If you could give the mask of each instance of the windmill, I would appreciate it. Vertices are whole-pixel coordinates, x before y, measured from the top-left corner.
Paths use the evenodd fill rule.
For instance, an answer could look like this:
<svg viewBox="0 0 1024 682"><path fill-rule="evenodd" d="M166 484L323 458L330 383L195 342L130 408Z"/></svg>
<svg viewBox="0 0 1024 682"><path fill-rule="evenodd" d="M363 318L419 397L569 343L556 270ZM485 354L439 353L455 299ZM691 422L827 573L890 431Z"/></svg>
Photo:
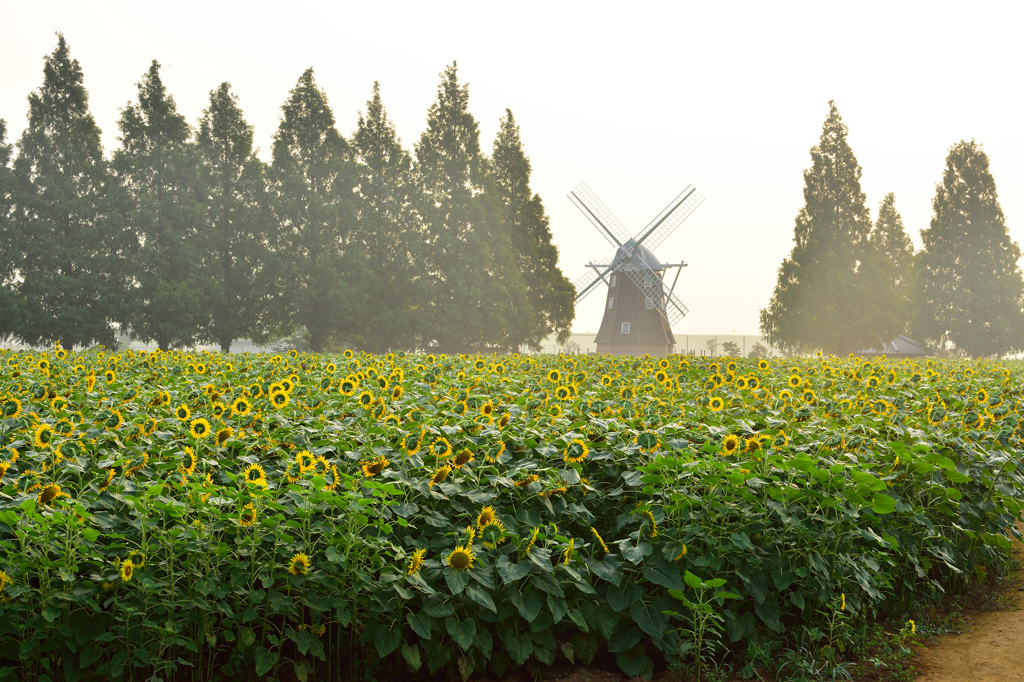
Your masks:
<svg viewBox="0 0 1024 682"><path fill-rule="evenodd" d="M590 271L575 283L577 304L603 281L609 287L604 315L596 340L598 353L666 355L674 352L675 338L670 327L685 316L688 310L673 292L684 263L661 263L652 251L670 236L702 202L703 198L692 186L688 186L635 237L631 238L624 227L586 184L582 182L567 195L580 211L591 221L601 234L617 250L610 261L586 264ZM670 288L666 286L664 276L671 268L679 268Z"/></svg>

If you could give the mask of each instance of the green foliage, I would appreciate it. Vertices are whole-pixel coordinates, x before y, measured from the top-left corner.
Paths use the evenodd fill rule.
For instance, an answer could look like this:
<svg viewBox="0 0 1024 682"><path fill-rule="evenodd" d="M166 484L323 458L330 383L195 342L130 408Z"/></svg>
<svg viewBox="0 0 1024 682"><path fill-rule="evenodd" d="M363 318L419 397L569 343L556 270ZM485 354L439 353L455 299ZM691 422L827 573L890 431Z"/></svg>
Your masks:
<svg viewBox="0 0 1024 682"><path fill-rule="evenodd" d="M132 338L145 342L155 341L162 350L194 344L208 320L211 302L216 290L204 267L211 245L211 236L205 228L204 185L197 151L190 141L191 130L162 83L159 73L160 65L155 59L138 86L138 102L124 107L119 123L121 147L115 152L112 165L119 184L115 206L125 220L134 242L127 251L131 286L118 319L130 329Z"/></svg>
<svg viewBox="0 0 1024 682"><path fill-rule="evenodd" d="M17 241L13 214L15 203L15 179L10 166L13 148L6 140L6 122L0 118L0 339L6 340L15 333L20 316L17 310L17 299L13 292L18 258L16 246Z"/></svg>
<svg viewBox="0 0 1024 682"><path fill-rule="evenodd" d="M568 337L574 314L574 291L572 285L557 266L558 252L552 241L550 222L539 195L532 194L529 183L532 167L524 152L519 129L510 110L506 109L506 116L501 120L499 133L494 143L491 170L504 210L504 220L511 237L511 244L518 270L527 288L530 307L534 318L532 326L524 326L515 330L509 344L512 350L525 346L539 352L541 340L555 332L559 341L564 342Z"/></svg>
<svg viewBox="0 0 1024 682"><path fill-rule="evenodd" d="M468 110L469 88L459 84L455 62L443 72L436 99L428 111L426 130L415 147L419 210L425 222L426 246L418 264L423 274L426 297L421 311L419 328L421 347L452 352L514 349L521 336L519 330L532 328L533 317L526 288L515 264L509 227L502 218L498 194L480 148L478 124Z"/></svg>
<svg viewBox="0 0 1024 682"><path fill-rule="evenodd" d="M360 323L351 340L367 350L381 352L397 348L407 348L415 345L419 306L424 295L422 284L424 276L419 265L426 240L421 219L412 206L416 190L413 177L411 157L402 146L380 97L379 84L375 82L372 97L368 102L365 116L360 114L352 143L357 165L359 195L357 245L363 260L361 285L365 295L360 317Z"/></svg>
<svg viewBox="0 0 1024 682"><path fill-rule="evenodd" d="M264 340L267 334L267 315L276 262L267 244L274 234L266 189L264 164L255 156L253 145L253 128L245 121L227 82L210 92L210 103L199 122L196 138L196 148L203 165L209 247L204 259L205 271L216 283L209 305L208 316L201 339L216 343L227 353L234 340L241 338Z"/></svg>
<svg viewBox="0 0 1024 682"><path fill-rule="evenodd" d="M120 286L119 231L105 212L108 172L100 140L100 130L88 108L88 96L79 62L73 59L63 35L58 34L57 48L44 59L44 81L40 88L29 95L28 125L19 142L19 153L14 165L17 210L14 216L4 210L4 219L10 220L6 249L20 276L5 281L10 295L18 300L19 310L9 331L28 344L51 344L58 341L68 347L98 343L115 346L111 324L112 302L125 294Z"/></svg>
<svg viewBox="0 0 1024 682"><path fill-rule="evenodd" d="M925 338L945 348L951 343L958 352L970 356L1000 355L1021 348L1020 338L1024 332L1024 283L1018 263L1021 253L1018 245L1010 239L998 198L994 179L989 169L989 160L982 147L973 141L960 141L950 148L941 184L937 184L930 227L921 233L924 246L917 265L920 272L918 311L915 326Z"/></svg>
<svg viewBox="0 0 1024 682"><path fill-rule="evenodd" d="M877 314L876 306L887 282L883 259L875 255L869 237L871 222L860 183L861 169L847 141L847 127L842 121L834 102L830 102L830 112L825 121L819 143L811 149L812 166L804 172L804 206L797 215L794 233L794 248L779 268L778 279L769 307L760 312L761 333L773 346L792 351L822 350L839 354L877 347L893 338L904 325L894 316Z"/></svg>
<svg viewBox="0 0 1024 682"><path fill-rule="evenodd" d="M283 356L158 353L57 352L0 352L0 627L7 635L2 653L26 680L54 674L58 659L70 679L192 675L201 680L259 675L351 680L389 670L499 675L524 664L536 672L561 660L588 662L606 653L629 675L650 674L656 654L677 668L706 655L710 644L737 652L793 649L792 664L834 670L847 622L862 621L899 599L954 589L1001 565L1024 502L1024 479L1017 468L1024 429L1021 364L942 362L919 365L846 359L698 362L651 358L288 354ZM576 394L554 406L544 392L570 381ZM808 388L794 399L783 395L793 377ZM744 378L745 383L707 381L721 371ZM708 406L711 396L726 401L721 411ZM652 377L657 368L671 377L661 384Z"/></svg>
<svg viewBox="0 0 1024 682"><path fill-rule="evenodd" d="M353 323L358 312L360 271L358 257L350 251L354 235L355 200L353 192L356 176L348 144L335 127L335 120L324 92L316 85L312 69L306 69L283 105L279 127L274 136L271 174L274 212L279 229L277 249L282 259L280 286L289 325L304 326L309 332L311 348L316 352L323 350L333 334Z"/></svg>

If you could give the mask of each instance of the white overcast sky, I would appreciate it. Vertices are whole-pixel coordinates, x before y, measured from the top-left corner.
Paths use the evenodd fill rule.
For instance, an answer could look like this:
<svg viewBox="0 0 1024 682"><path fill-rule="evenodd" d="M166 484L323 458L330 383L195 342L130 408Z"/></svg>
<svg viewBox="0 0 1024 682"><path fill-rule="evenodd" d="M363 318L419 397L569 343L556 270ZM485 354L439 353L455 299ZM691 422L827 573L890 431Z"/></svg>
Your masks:
<svg viewBox="0 0 1024 682"><path fill-rule="evenodd" d="M266 161L282 103L304 69L312 66L334 109L340 132L350 135L377 79L386 106L407 149L419 138L443 68L456 59L488 153L506 106L514 111L533 169L532 187L545 201L562 269L575 282L589 260L611 257L610 249L564 195L584 179L630 230L639 230L685 186L693 183L707 200L657 252L663 261L687 261L676 292L693 312L674 327L677 333L757 334L759 309L769 301L780 261L790 252L794 217L802 204L802 175L832 98L836 101L863 172L863 185L873 216L884 194L893 191L914 245L931 217L931 201L949 146L967 137L985 144L1013 239L1024 242L1021 10L1012 3L886 2L797 3L415 2L32 2L0 0L0 113L15 141L26 123L26 95L42 81L42 58L55 48L55 31L62 31L83 68L91 106L108 152L117 146L117 117L153 58L161 61L163 80L182 111L194 124L218 83L230 81ZM605 292L597 292L577 307L576 332L597 331Z"/></svg>

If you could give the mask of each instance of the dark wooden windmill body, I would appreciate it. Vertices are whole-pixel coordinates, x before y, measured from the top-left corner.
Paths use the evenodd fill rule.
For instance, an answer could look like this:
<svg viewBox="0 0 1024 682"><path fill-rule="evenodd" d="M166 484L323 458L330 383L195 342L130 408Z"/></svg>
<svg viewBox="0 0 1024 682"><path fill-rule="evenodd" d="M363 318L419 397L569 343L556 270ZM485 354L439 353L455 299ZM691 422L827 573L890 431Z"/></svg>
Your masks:
<svg viewBox="0 0 1024 682"><path fill-rule="evenodd" d="M577 303L603 281L608 287L603 319L596 338L597 352L618 355L666 355L674 352L675 339L671 326L689 312L673 292L684 263L661 263L652 249L666 239L704 200L691 186L674 199L636 238L629 238L625 229L585 184L581 184L568 196L616 249L614 257L607 263L588 263L589 273L575 283ZM679 268L671 288L666 286L664 276L671 268Z"/></svg>

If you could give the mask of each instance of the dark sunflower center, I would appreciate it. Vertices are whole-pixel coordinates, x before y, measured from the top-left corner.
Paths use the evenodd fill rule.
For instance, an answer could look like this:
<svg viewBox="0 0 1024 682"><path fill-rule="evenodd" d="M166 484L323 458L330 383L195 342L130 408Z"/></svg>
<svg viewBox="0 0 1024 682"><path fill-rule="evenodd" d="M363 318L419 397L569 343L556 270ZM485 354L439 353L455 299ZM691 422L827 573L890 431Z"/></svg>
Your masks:
<svg viewBox="0 0 1024 682"><path fill-rule="evenodd" d="M453 553L450 562L452 567L458 569L464 569L468 567L470 560L468 553L461 551L457 551Z"/></svg>

